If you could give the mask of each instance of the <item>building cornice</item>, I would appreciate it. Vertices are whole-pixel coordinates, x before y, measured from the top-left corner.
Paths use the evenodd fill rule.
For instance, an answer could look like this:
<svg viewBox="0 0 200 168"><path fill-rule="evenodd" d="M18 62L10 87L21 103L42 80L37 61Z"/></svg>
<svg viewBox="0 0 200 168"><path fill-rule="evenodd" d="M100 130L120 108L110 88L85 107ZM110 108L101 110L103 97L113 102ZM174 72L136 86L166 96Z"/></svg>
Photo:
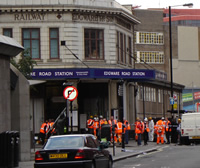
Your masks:
<svg viewBox="0 0 200 168"><path fill-rule="evenodd" d="M107 8L86 6L79 5L73 6L75 5L57 5L53 6L49 5L42 6L44 5L26 6L19 6L15 5L17 6L1 6L0 13L2 14L7 13L5 14L12 13L31 12L43 12L50 13L54 12L63 13L72 12L89 13L100 14L113 15L117 15L122 17L135 24L139 24L141 23L138 18L131 14L127 12L120 8Z"/></svg>

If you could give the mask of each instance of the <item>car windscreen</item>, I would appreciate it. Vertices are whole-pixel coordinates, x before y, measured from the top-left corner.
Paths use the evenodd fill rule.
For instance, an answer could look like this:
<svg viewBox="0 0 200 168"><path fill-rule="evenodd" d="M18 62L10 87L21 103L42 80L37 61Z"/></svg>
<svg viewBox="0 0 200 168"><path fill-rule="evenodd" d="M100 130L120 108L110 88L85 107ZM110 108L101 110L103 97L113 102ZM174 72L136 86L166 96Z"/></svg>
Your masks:
<svg viewBox="0 0 200 168"><path fill-rule="evenodd" d="M46 144L44 148L45 149L49 150L54 149L59 149L72 148L76 148L83 147L84 145L84 138L79 136L66 136L64 137L54 137L49 139Z"/></svg>

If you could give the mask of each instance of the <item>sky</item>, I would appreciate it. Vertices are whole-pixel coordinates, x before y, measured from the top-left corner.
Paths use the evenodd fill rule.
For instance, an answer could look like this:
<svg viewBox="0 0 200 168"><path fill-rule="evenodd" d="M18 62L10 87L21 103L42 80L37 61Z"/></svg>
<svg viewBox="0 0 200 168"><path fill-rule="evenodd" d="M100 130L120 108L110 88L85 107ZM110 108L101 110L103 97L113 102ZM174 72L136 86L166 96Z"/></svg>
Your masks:
<svg viewBox="0 0 200 168"><path fill-rule="evenodd" d="M173 7L176 8L189 8L187 7L182 7L180 6L186 3L193 3L193 7L191 8L196 9L200 9L200 0L114 0L116 1L123 5L126 4L132 4L134 6L142 6L138 9L154 8L168 8L170 6L181 5L177 7Z"/></svg>

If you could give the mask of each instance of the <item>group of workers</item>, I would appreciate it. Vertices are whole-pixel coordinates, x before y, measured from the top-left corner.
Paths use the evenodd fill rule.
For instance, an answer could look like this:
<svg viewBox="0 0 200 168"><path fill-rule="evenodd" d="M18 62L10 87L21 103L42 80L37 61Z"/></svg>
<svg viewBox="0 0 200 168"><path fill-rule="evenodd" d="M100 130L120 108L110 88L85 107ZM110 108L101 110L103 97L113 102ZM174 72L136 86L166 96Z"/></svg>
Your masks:
<svg viewBox="0 0 200 168"><path fill-rule="evenodd" d="M166 118L166 119L163 117L155 123L154 122L151 116L147 119L146 117L143 122L141 119L137 118L135 124L135 140L137 141L138 145L141 145L141 137L143 133L144 143L144 145L147 145L147 141L149 141L153 142L154 140L154 135L156 135L156 140L155 140L157 144L161 143L162 144L167 143L165 144L170 144L170 136L173 136L171 137L174 143L181 140L179 140L180 136L176 136L179 130L178 129L180 125L181 121L181 119L178 119L178 124L174 123L170 123L172 122Z"/></svg>
<svg viewBox="0 0 200 168"><path fill-rule="evenodd" d="M54 120L52 119L48 119L50 120L47 120L43 123L42 124L40 128L40 134L41 144L44 144L45 140L45 138L48 138L51 134L55 134L55 128L53 128L54 124Z"/></svg>
<svg viewBox="0 0 200 168"><path fill-rule="evenodd" d="M129 122L127 120L123 119L123 122L120 121L113 118L115 117L111 116L110 120L106 120L106 118L102 118L104 117L100 115L99 118L95 116L94 117L92 116L87 120L87 124L88 132L95 135L95 136L99 138L102 134L103 136L104 131L106 131L104 126L109 129L109 135L106 137L108 141L111 141L111 143L117 143L121 144L122 142L122 136L123 132L125 136L125 143L128 144L128 131L131 129L130 126Z"/></svg>
<svg viewBox="0 0 200 168"><path fill-rule="evenodd" d="M166 117L166 120L163 116L161 119L154 123L154 121L151 116L147 119L146 117L143 121L139 118L137 118L135 124L134 123L135 129L135 140L137 141L138 145L141 145L142 134L143 135L144 145L145 145L149 144L146 142L151 141L151 142L156 141L158 145L161 141L161 144L167 143L168 144L172 141L176 142L179 141L180 136L174 134L173 135L174 129L177 133L180 126L181 121L182 120L178 119L178 124L172 122L172 124ZM121 144L122 142L122 134L124 134L124 139L126 144L128 144L129 135L129 131L131 128L129 122L125 119L124 118L122 123L120 120L117 120L112 116L111 115L110 120L106 120L101 114L99 117L95 116L90 116L90 117L87 121L87 125L88 133L93 134L101 140L102 136L100 135L105 135L105 132L107 132L107 141L109 141L112 143L117 143ZM45 138L48 138L51 134L55 134L56 132L54 125L54 121L53 119L49 119L44 122L41 126L40 131L40 135L41 143L44 144L45 140ZM155 138L154 134L155 136L156 134L156 140ZM171 135L171 139L170 141L170 137Z"/></svg>

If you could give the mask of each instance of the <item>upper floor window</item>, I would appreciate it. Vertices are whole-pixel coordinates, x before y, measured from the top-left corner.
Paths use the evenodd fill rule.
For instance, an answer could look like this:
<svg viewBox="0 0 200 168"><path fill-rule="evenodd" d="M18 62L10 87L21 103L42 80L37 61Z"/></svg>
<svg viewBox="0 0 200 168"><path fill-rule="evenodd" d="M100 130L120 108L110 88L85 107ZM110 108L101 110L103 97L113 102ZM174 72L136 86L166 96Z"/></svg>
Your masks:
<svg viewBox="0 0 200 168"><path fill-rule="evenodd" d="M29 49L29 51L30 51L28 56L30 56L34 59L40 59L40 30L36 28L31 28L33 29L22 29L22 39L23 45L25 49Z"/></svg>
<svg viewBox="0 0 200 168"><path fill-rule="evenodd" d="M88 59L104 59L104 31L100 29L85 29L84 33L85 49L85 58Z"/></svg>
<svg viewBox="0 0 200 168"><path fill-rule="evenodd" d="M127 54L126 47L126 35L122 33L117 31L117 38L116 36L117 42L117 50L118 62L124 64L126 64L127 59L126 58ZM129 57L129 52L128 55Z"/></svg>
<svg viewBox="0 0 200 168"><path fill-rule="evenodd" d="M12 30L11 28L4 28L3 30L3 34L4 36L13 37Z"/></svg>
<svg viewBox="0 0 200 168"><path fill-rule="evenodd" d="M163 52L155 51L148 51L150 52L146 51L137 51L136 56L137 54L137 63L140 63L138 62L142 63L144 62L149 63L160 64L164 63L164 54Z"/></svg>
<svg viewBox="0 0 200 168"><path fill-rule="evenodd" d="M129 64L132 65L132 60L133 56L132 49L132 42L131 37L128 37L128 56Z"/></svg>
<svg viewBox="0 0 200 168"><path fill-rule="evenodd" d="M164 44L164 37L163 33L149 32L135 32L135 40L136 44Z"/></svg>
<svg viewBox="0 0 200 168"><path fill-rule="evenodd" d="M49 36L50 40L49 38L50 44L50 58L53 59L59 58L59 33L58 28L50 28L49 32L50 34Z"/></svg>

